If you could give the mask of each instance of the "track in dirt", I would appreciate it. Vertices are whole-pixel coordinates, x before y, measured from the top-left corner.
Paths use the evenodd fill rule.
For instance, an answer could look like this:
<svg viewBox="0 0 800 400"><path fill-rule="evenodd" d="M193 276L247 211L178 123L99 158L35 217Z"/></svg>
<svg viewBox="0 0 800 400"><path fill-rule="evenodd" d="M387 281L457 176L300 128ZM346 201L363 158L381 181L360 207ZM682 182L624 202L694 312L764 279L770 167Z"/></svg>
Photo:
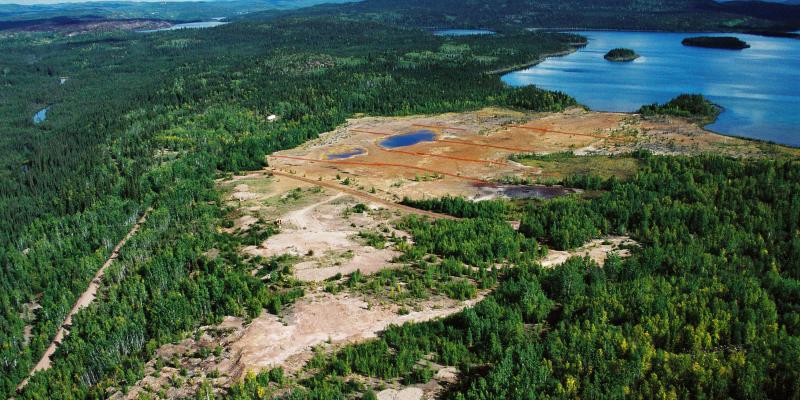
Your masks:
<svg viewBox="0 0 800 400"><path fill-rule="evenodd" d="M397 209L408 213L430 217L436 219L441 219L458 220L459 218L443 214L436 213L419 209L396 203L349 188L327 182L320 181L307 178L301 177L272 168L264 171L267 173L307 183L312 185L329 188L341 192L351 195L358 198L383 205L389 208Z"/></svg>
<svg viewBox="0 0 800 400"><path fill-rule="evenodd" d="M320 163L361 166L376 167L393 167L417 170L429 173L438 174L466 180L482 184L490 185L494 185L493 183L487 180L480 178L461 175L410 165L403 164L385 163L362 162L352 161L330 160L323 160L301 157L272 155L271 158L294 160L315 163Z"/></svg>
<svg viewBox="0 0 800 400"><path fill-rule="evenodd" d="M501 165L505 166L509 165L507 162L503 161L476 159L453 156L450 156L438 154L433 154L421 152L408 151L404 150L388 149L378 146L377 148L382 151L409 155L413 156L441 158L450 160L476 163L487 164Z"/></svg>
<svg viewBox="0 0 800 400"><path fill-rule="evenodd" d="M87 288L76 301L72 308L66 316L59 328L56 335L39 361L30 372L26 378L17 386L17 390L24 388L30 378L35 372L48 369L51 363L51 358L64 338L69 334L68 327L71 325L73 316L81 309L87 306L93 302L95 298L101 282L102 277L107 269L119 255L119 251L132 236L138 231L140 227L147 219L148 214L153 209L148 209L140 218L122 240L116 245L107 259L91 280Z"/></svg>

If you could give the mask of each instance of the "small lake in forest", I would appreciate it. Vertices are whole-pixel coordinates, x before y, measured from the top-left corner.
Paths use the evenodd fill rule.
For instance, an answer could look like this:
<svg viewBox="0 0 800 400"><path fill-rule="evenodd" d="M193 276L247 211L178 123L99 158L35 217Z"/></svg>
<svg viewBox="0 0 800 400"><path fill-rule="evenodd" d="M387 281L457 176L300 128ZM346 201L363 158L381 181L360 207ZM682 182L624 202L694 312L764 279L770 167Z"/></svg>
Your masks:
<svg viewBox="0 0 800 400"><path fill-rule="evenodd" d="M711 34L717 36L735 36L750 44L751 48L738 51L682 46L681 39L697 35L688 33L624 32L589 31L576 32L589 38L588 45L574 53L563 57L553 57L535 66L502 76L503 81L512 86L535 85L545 89L562 91L576 98L580 103L598 111L633 112L645 104L665 102L682 93L700 93L725 109L718 120L706 128L719 133L761 139L800 147L800 44L800 40L740 34ZM631 48L642 56L630 63L615 63L607 61L602 57L609 50L618 47Z"/></svg>
<svg viewBox="0 0 800 400"><path fill-rule="evenodd" d="M200 22L182 23L163 28L137 31L137 32L142 33L149 33L156 32L177 30L184 29L192 29L209 28L227 24L229 22L213 21L202 21Z"/></svg>
<svg viewBox="0 0 800 400"><path fill-rule="evenodd" d="M422 142L430 142L435 141L436 137L435 133L429 130L421 130L405 134L395 135L383 140L379 144L380 146L391 149L409 146Z"/></svg>
<svg viewBox="0 0 800 400"><path fill-rule="evenodd" d="M35 114L34 115L32 119L34 124L38 124L42 122L46 119L47 113L49 106L47 107L42 109Z"/></svg>
<svg viewBox="0 0 800 400"><path fill-rule="evenodd" d="M437 36L461 36L484 35L492 35L496 33L490 30L480 29L443 29L441 30L436 30L432 33Z"/></svg>

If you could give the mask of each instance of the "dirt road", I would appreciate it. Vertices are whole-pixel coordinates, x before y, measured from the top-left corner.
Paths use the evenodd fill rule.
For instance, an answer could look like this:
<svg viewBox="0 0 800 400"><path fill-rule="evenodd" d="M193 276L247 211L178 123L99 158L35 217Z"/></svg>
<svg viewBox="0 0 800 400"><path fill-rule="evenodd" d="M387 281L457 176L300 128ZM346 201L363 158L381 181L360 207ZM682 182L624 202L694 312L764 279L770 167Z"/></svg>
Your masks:
<svg viewBox="0 0 800 400"><path fill-rule="evenodd" d="M301 177L275 169L265 169L265 172L275 175L315 185L332 189L337 191L342 192L367 201L383 205L391 209L397 209L407 213L426 216L436 219L446 219L457 220L458 218L447 215L432 212L418 209L389 201L360 191L343 186L343 185Z"/></svg>
<svg viewBox="0 0 800 400"><path fill-rule="evenodd" d="M77 300L61 325L55 337L39 361L34 367L26 378L18 385L17 390L23 389L31 376L38 371L48 369L51 363L51 357L63 340L69 333L67 327L71 325L73 316L82 308L88 306L95 298L103 276L107 269L119 255L119 251L132 236L137 232L140 227L146 220L147 216L151 209L148 209L136 223L127 234L114 248L106 261L96 273L88 287Z"/></svg>

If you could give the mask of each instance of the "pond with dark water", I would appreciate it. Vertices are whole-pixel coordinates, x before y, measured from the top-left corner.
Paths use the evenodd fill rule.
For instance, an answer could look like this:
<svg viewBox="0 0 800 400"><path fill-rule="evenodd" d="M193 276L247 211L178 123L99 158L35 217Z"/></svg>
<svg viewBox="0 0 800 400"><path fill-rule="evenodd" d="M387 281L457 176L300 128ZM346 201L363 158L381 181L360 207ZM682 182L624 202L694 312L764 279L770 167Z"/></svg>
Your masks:
<svg viewBox="0 0 800 400"><path fill-rule="evenodd" d="M326 158L328 160L335 160L346 159L354 157L360 155L366 154L366 150L362 148L356 148L336 153L328 154Z"/></svg>
<svg viewBox="0 0 800 400"><path fill-rule="evenodd" d="M410 146L423 142L432 142L436 140L436 135L433 131L427 130L420 130L414 132L391 136L383 140L379 144L380 146L391 149Z"/></svg>

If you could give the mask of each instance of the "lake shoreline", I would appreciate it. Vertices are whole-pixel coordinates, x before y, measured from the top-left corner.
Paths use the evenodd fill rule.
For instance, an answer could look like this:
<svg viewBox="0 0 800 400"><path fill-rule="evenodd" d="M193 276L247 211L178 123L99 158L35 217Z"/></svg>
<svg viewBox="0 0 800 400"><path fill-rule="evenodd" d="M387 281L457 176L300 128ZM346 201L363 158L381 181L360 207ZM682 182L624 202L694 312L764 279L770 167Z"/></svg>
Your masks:
<svg viewBox="0 0 800 400"><path fill-rule="evenodd" d="M537 65L545 61L546 59L554 57L563 57L574 53L584 47L588 44L588 40L584 44L570 43L571 49L550 53L546 53L534 60L526 63L513 65L508 67L494 70L486 72L486 74L493 75L510 73L526 69Z"/></svg>
<svg viewBox="0 0 800 400"><path fill-rule="evenodd" d="M570 32L615 32L638 33L667 33L690 34L745 34L757 36L765 36L756 33L752 30L741 31L733 30L688 30L684 31L676 30L659 30L655 29L651 30L643 29L631 29L593 28L576 28L524 28L527 30L533 32L545 32L549 33ZM790 31L781 31L779 32L792 33L798 33L795 31Z"/></svg>
<svg viewBox="0 0 800 400"><path fill-rule="evenodd" d="M700 93L725 110L714 122L699 125L707 130L730 137L747 138L794 147L800 147L800 136L792 133L800 116L785 111L787 104L792 104L800 95L792 86L775 83L796 81L796 77L791 76L789 67L800 60L793 52L797 45L795 39L771 38L749 34L736 35L754 46L744 52L718 52L721 50L684 46L681 42L688 34L680 32L661 33L618 31L604 32L573 32L589 38L586 45L570 51L548 54L522 68L506 68L501 80L512 87L534 85L539 88L569 94L588 109L597 111L635 113L641 106L656 103L664 103L681 94ZM636 44L648 50L641 56L650 62L638 63L610 63L601 56L608 48ZM754 70L771 73L758 75L765 79L744 82L730 78L739 73L732 70L732 66L748 65L750 75ZM777 56L787 59L789 63L782 67L776 67L766 61ZM713 66L714 74L709 68L698 69L692 65L699 62ZM715 90L703 90L713 80ZM667 86L659 86L658 79L667 79ZM637 84L631 82L651 82L648 84ZM669 90L654 89L664 87Z"/></svg>

